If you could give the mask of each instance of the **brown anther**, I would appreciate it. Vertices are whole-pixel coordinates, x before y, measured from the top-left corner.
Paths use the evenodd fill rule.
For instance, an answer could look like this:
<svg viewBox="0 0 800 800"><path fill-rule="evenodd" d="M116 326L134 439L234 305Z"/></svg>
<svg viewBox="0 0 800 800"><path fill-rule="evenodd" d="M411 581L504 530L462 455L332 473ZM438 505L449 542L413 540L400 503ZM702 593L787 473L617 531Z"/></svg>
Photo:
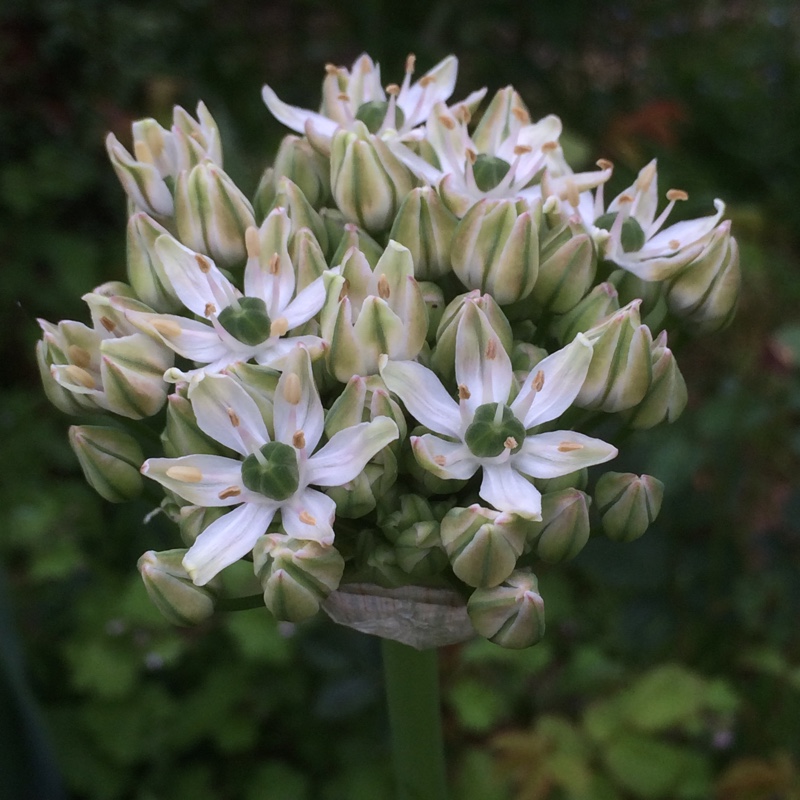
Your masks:
<svg viewBox="0 0 800 800"><path fill-rule="evenodd" d="M302 397L302 389L300 379L297 373L284 373L284 378L283 395L285 400L292 405L298 405Z"/></svg>
<svg viewBox="0 0 800 800"><path fill-rule="evenodd" d="M425 75L418 81L418 85L422 88L425 88L435 83L437 79L431 75Z"/></svg>
<svg viewBox="0 0 800 800"><path fill-rule="evenodd" d="M470 399L471 393L466 385L462 384L458 384L458 394L459 400L466 400Z"/></svg>
<svg viewBox="0 0 800 800"><path fill-rule="evenodd" d="M85 368L89 366L91 362L91 356L88 350L72 343L67 349L67 355L72 364L80 368Z"/></svg>
<svg viewBox="0 0 800 800"><path fill-rule="evenodd" d="M552 152L558 149L559 145L557 141L549 141L542 144L541 148L542 152L547 153Z"/></svg>
<svg viewBox="0 0 800 800"><path fill-rule="evenodd" d="M387 276L385 274L381 274L377 284L378 295L381 299L386 300L390 299L391 292L390 287Z"/></svg>
<svg viewBox="0 0 800 800"><path fill-rule="evenodd" d="M536 392L540 392L543 388L545 381L545 376L543 370L538 370L534 377L532 383L532 387Z"/></svg>
<svg viewBox="0 0 800 800"><path fill-rule="evenodd" d="M504 448L511 450L515 449L518 445L517 440L513 437L509 435L504 442Z"/></svg>
<svg viewBox="0 0 800 800"><path fill-rule="evenodd" d="M433 460L438 466L443 467L446 465L446 460L445 456L441 455L436 455L438 456L434 456Z"/></svg>
<svg viewBox="0 0 800 800"><path fill-rule="evenodd" d="M350 98L349 97L346 93L340 93L337 98L339 101L344 102L349 102Z"/></svg>
<svg viewBox="0 0 800 800"><path fill-rule="evenodd" d="M203 480L202 472L198 468L190 466L173 466L166 469L166 476L174 480L187 483L197 483Z"/></svg>
<svg viewBox="0 0 800 800"><path fill-rule="evenodd" d="M670 201L684 201L688 200L688 193L682 190L678 189L669 189L666 194L666 198Z"/></svg>
<svg viewBox="0 0 800 800"><path fill-rule="evenodd" d="M442 125L449 130L455 130L456 124L452 117L445 115L440 115L439 120Z"/></svg>
<svg viewBox="0 0 800 800"><path fill-rule="evenodd" d="M523 155L532 152L532 147L528 145L516 145L513 150L514 155Z"/></svg>
<svg viewBox="0 0 800 800"><path fill-rule="evenodd" d="M585 445L575 442L568 442L566 441L559 444L557 448L559 452L571 452L583 449Z"/></svg>
<svg viewBox="0 0 800 800"><path fill-rule="evenodd" d="M230 486L221 491L218 495L219 499L223 500L227 499L231 497L237 497L242 493L240 488L236 486Z"/></svg>
<svg viewBox="0 0 800 800"><path fill-rule="evenodd" d="M416 56L412 53L407 56L405 64L405 73L413 74L415 68Z"/></svg>
<svg viewBox="0 0 800 800"><path fill-rule="evenodd" d="M451 110L457 118L462 124L467 125L469 124L472 118L472 115L469 109L466 105L460 105Z"/></svg>
<svg viewBox="0 0 800 800"><path fill-rule="evenodd" d="M116 329L117 325L114 321L109 318L105 316L101 316L100 321L101 325L109 332L112 332Z"/></svg>
<svg viewBox="0 0 800 800"><path fill-rule="evenodd" d="M292 440L292 443L295 448L301 450L306 447L306 441L304 432L301 430L299 430L294 433Z"/></svg>
<svg viewBox="0 0 800 800"><path fill-rule="evenodd" d="M260 247L258 230L254 227L250 226L245 230L245 240L246 250L248 258L258 258L260 253Z"/></svg>
<svg viewBox="0 0 800 800"><path fill-rule="evenodd" d="M631 203L635 200L633 197L627 194L621 194L618 199L618 204L627 203Z"/></svg>
<svg viewBox="0 0 800 800"><path fill-rule="evenodd" d="M393 83L386 86L385 88L386 94L396 96L400 93L400 87L397 83Z"/></svg>
<svg viewBox="0 0 800 800"><path fill-rule="evenodd" d="M288 331L289 323L286 317L282 316L272 321L270 328L270 337L281 337Z"/></svg>
<svg viewBox="0 0 800 800"><path fill-rule="evenodd" d="M338 74L339 68L335 65L331 63L327 63L324 68L327 74L332 76L336 76Z"/></svg>
<svg viewBox="0 0 800 800"><path fill-rule="evenodd" d="M530 117L527 111L520 107L516 106L511 109L511 112L518 121L524 124L530 123Z"/></svg>
<svg viewBox="0 0 800 800"><path fill-rule="evenodd" d="M300 513L299 518L302 523L309 525L316 525L316 518L307 511L305 510Z"/></svg>
<svg viewBox="0 0 800 800"><path fill-rule="evenodd" d="M564 192L565 198L573 208L577 208L580 202L579 191L577 186L574 181L567 179L565 183L565 187Z"/></svg>
<svg viewBox="0 0 800 800"><path fill-rule="evenodd" d="M88 389L92 389L96 388L96 382L90 373L86 370L78 366L70 365L64 369L64 373L68 380L73 383L78 384Z"/></svg>
<svg viewBox="0 0 800 800"><path fill-rule="evenodd" d="M679 241L675 239L669 241L668 246L673 250L678 250L681 246Z"/></svg>
<svg viewBox="0 0 800 800"><path fill-rule="evenodd" d="M154 319L150 322L152 327L160 334L167 337L178 337L181 333L181 328L179 324L171 320L163 319Z"/></svg>
<svg viewBox="0 0 800 800"><path fill-rule="evenodd" d="M596 161L596 165L602 170L613 170L613 163L612 161L602 158Z"/></svg>
<svg viewBox="0 0 800 800"><path fill-rule="evenodd" d="M490 339L487 344L485 354L486 358L490 360L494 360L497 355L497 339Z"/></svg>
<svg viewBox="0 0 800 800"><path fill-rule="evenodd" d="M474 165L477 160L477 154L474 150L470 149L466 149L465 154L470 164Z"/></svg>
<svg viewBox="0 0 800 800"><path fill-rule="evenodd" d="M209 317L216 312L216 306L212 303L206 303L204 310L204 316Z"/></svg>
<svg viewBox="0 0 800 800"><path fill-rule="evenodd" d="M229 407L226 410L229 419L233 427L239 427L241 423L240 424L240 419L236 413L233 408Z"/></svg>
<svg viewBox="0 0 800 800"><path fill-rule="evenodd" d="M196 254L195 257L196 262L200 270L205 274L209 273L211 269L210 261L204 256L200 254Z"/></svg>
<svg viewBox="0 0 800 800"><path fill-rule="evenodd" d="M274 275L278 274L280 263L280 255L275 251L270 258L268 266L269 272L270 274Z"/></svg>

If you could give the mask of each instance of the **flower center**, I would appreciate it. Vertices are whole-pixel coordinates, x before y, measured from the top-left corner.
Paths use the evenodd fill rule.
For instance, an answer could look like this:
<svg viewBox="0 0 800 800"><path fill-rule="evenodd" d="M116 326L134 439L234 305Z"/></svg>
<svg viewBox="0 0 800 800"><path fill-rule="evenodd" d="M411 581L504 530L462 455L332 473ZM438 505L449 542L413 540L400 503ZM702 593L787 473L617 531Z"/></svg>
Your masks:
<svg viewBox="0 0 800 800"><path fill-rule="evenodd" d="M261 343L269 337L271 321L267 313L264 301L255 297L243 297L238 300L238 308L232 305L224 308L217 318L224 329L242 343L253 346Z"/></svg>
<svg viewBox="0 0 800 800"><path fill-rule="evenodd" d="M371 134L375 134L379 131L386 118L390 105L388 101L373 100L362 104L358 109L356 113L356 119L364 123ZM399 130L403 125L405 121L405 116L401 108L395 105L395 127Z"/></svg>
<svg viewBox="0 0 800 800"><path fill-rule="evenodd" d="M271 499L281 501L286 499L296 492L299 486L299 469L296 452L293 447L279 442L270 442L261 447L259 455L251 454L242 463L242 481L247 488Z"/></svg>
<svg viewBox="0 0 800 800"><path fill-rule="evenodd" d="M637 220L633 217L629 217L622 223L621 238L621 244L624 252L631 252L639 250L644 246L646 239L645 233ZM594 225L599 228L610 231L617 216L616 212L610 212L602 215L595 220Z"/></svg>
<svg viewBox="0 0 800 800"><path fill-rule="evenodd" d="M476 159L473 165L473 173L476 184L481 191L487 192L495 188L506 176L510 168L510 164L501 158L487 154L482 153L477 155Z"/></svg>
<svg viewBox="0 0 800 800"><path fill-rule="evenodd" d="M497 403L488 403L478 407L474 414L473 421L466 430L465 441L470 450L475 456L488 458L500 455L508 447L515 454L522 446L526 434L524 426L515 416L512 410L508 406Z"/></svg>

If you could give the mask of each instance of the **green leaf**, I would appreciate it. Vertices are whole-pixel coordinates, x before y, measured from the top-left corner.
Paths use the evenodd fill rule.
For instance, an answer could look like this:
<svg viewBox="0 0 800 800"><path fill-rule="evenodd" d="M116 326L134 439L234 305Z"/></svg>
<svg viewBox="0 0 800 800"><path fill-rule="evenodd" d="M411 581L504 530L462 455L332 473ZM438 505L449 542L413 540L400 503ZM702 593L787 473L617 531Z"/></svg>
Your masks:
<svg viewBox="0 0 800 800"><path fill-rule="evenodd" d="M626 694L624 710L625 717L630 724L642 731L654 732L689 723L699 712L703 704L703 683L701 679L681 666L674 664L667 664L658 667L645 674L634 684Z"/></svg>
<svg viewBox="0 0 800 800"><path fill-rule="evenodd" d="M478 680L462 679L454 685L449 693L449 699L462 725L469 730L478 732L490 729L503 717L507 709L507 699L494 688Z"/></svg>
<svg viewBox="0 0 800 800"><path fill-rule="evenodd" d="M680 779L685 762L686 751L679 747L663 743L651 738L637 734L625 734L618 736L605 744L603 755L604 761L613 778L625 789L642 798L655 800L659 798L674 798L674 790Z"/></svg>

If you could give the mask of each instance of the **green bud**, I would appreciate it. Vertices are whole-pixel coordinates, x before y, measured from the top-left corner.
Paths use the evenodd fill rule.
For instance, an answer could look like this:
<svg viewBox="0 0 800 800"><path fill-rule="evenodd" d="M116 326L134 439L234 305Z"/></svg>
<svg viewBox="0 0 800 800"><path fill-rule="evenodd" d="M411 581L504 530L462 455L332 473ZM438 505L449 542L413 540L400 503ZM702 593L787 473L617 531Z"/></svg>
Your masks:
<svg viewBox="0 0 800 800"><path fill-rule="evenodd" d="M310 203L300 188L288 178L284 177L277 182L277 193L271 211L280 208L284 209L291 222L291 231L297 231L303 228L309 228L313 233L323 251L327 251L329 245L328 240L327 230L322 218Z"/></svg>
<svg viewBox="0 0 800 800"><path fill-rule="evenodd" d="M587 377L574 403L580 408L597 409L611 413L631 408L641 402L650 387L652 378L652 336L648 327L641 324L638 309L640 301L635 300L603 322L587 331L586 335L593 345L593 354Z"/></svg>
<svg viewBox="0 0 800 800"><path fill-rule="evenodd" d="M387 100L373 100L361 104L354 117L364 123L371 134L377 134L385 122L394 130L399 130L405 122L405 116L401 108L394 103L390 104ZM393 119L386 119L392 106L394 113Z"/></svg>
<svg viewBox="0 0 800 800"><path fill-rule="evenodd" d="M144 459L140 446L132 436L118 429L100 426L70 426L69 437L70 444L78 459L87 482L105 499L111 502L123 502L134 499L141 493L143 481L139 470Z"/></svg>
<svg viewBox="0 0 800 800"><path fill-rule="evenodd" d="M138 212L130 216L127 228L127 274L136 295L145 303L156 311L163 313L177 311L182 305L167 276L161 259L156 252L155 243L159 236L169 235L167 230L144 212Z"/></svg>
<svg viewBox="0 0 800 800"><path fill-rule="evenodd" d="M248 227L255 227L254 213L251 204L224 171L211 163L201 163L187 172L180 173L176 179L175 196L175 220L180 241L189 248L212 257L218 265L232 267L241 265L246 259L245 232Z"/></svg>
<svg viewBox="0 0 800 800"><path fill-rule="evenodd" d="M556 563L573 558L581 551L587 542L590 534L589 507L591 500L584 492L573 488L569 488L544 494L542 498L542 521L529 523L533 533L536 537L535 547L537 556L548 563Z"/></svg>
<svg viewBox="0 0 800 800"><path fill-rule="evenodd" d="M436 334L444 313L445 307L445 302L444 293L439 285L431 281L421 281L419 285L428 313L428 330L426 339L428 343L433 344L436 340Z"/></svg>
<svg viewBox="0 0 800 800"><path fill-rule="evenodd" d="M242 481L247 488L274 500L286 500L296 492L299 486L299 468L295 448L280 442L269 442L260 448L259 454L248 455L242 465Z"/></svg>
<svg viewBox="0 0 800 800"><path fill-rule="evenodd" d="M228 306L221 311L217 319L224 329L240 342L253 346L264 342L270 335L270 328L271 322L263 300L256 297L240 297L236 305Z"/></svg>
<svg viewBox="0 0 800 800"><path fill-rule="evenodd" d="M544 601L539 593L537 577L529 570L517 570L510 575L502 585L489 588L478 588L469 598L467 609L472 625L480 635L501 646L511 649L523 649L537 643L545 633Z"/></svg>
<svg viewBox="0 0 800 800"><path fill-rule="evenodd" d="M524 442L526 433L523 423L515 417L514 413L509 407L499 403L490 403L479 406L474 413L472 422L468 427L465 433L464 440L472 453L479 457L491 458L499 455L506 449L510 449L512 454L518 452ZM513 445L508 443L513 439Z"/></svg>
<svg viewBox="0 0 800 800"><path fill-rule="evenodd" d="M264 603L277 619L293 622L300 622L316 614L322 601L338 587L344 568L344 560L335 547L323 545L315 541L301 541L286 536L273 534L263 536L258 539L253 550L254 571L264 589Z"/></svg>
<svg viewBox="0 0 800 800"><path fill-rule="evenodd" d="M587 331L597 325L620 308L617 289L609 282L604 282L597 286L567 313L560 317L553 327L552 332L562 346L572 342L578 333Z"/></svg>
<svg viewBox="0 0 800 800"><path fill-rule="evenodd" d="M430 187L419 187L411 191L402 202L393 223L389 236L410 250L414 264L415 276L420 280L434 280L451 272L451 243L459 220L445 207L436 191Z"/></svg>
<svg viewBox="0 0 800 800"><path fill-rule="evenodd" d="M137 565L150 599L171 623L182 626L195 625L207 619L214 613L215 595L211 589L194 585L182 564L182 559L187 551L183 549L175 549L161 552L149 551L141 556Z"/></svg>
<svg viewBox="0 0 800 800"><path fill-rule="evenodd" d="M380 499L395 483L397 476L397 459L391 451L381 452L366 464L363 470L354 480L343 486L326 488L326 493L335 501L337 509L337 517L352 519L362 517L375 509Z"/></svg>
<svg viewBox="0 0 800 800"><path fill-rule="evenodd" d="M393 544L408 529L421 522L438 521L430 504L426 499L416 494L404 494L398 498L396 507L388 513L382 508L379 517L379 521L382 532Z"/></svg>
<svg viewBox="0 0 800 800"><path fill-rule="evenodd" d="M250 396L256 404L269 431L273 429L273 402L281 372L267 366L239 362L226 368L226 373L239 381L242 387Z"/></svg>
<svg viewBox="0 0 800 800"><path fill-rule="evenodd" d="M354 223L346 223L341 234L338 246L331 260L331 265L336 266L343 262L348 251L354 248L362 254L371 269L374 269L383 252L383 248L365 231Z"/></svg>
<svg viewBox="0 0 800 800"><path fill-rule="evenodd" d="M340 129L334 134L331 143L331 181L332 193L336 204L348 219L359 224L371 233L384 231L389 228L403 199L414 186L414 180L410 172L391 152L384 141L370 134L366 126L357 122L352 130Z"/></svg>
<svg viewBox="0 0 800 800"><path fill-rule="evenodd" d="M323 251L313 232L308 228L301 228L295 232L290 241L289 248L289 256L295 270L297 280L296 289L297 294L322 275L328 268Z"/></svg>
<svg viewBox="0 0 800 800"><path fill-rule="evenodd" d="M208 160L221 167L223 166L223 158L221 142L218 126L204 103L199 102L196 109L197 121L180 106L175 106L173 113L173 125L171 133L175 147L175 161L171 175L174 175L183 170L188 170L200 163Z"/></svg>
<svg viewBox="0 0 800 800"><path fill-rule="evenodd" d="M686 407L688 396L686 385L675 358L671 351L667 346L667 333L663 330L652 344L652 380L650 388L641 403L631 409L626 418L629 425L637 429L649 429L662 422L670 423L677 419Z"/></svg>
<svg viewBox="0 0 800 800"><path fill-rule="evenodd" d="M512 367L515 372L523 373L524 377L540 362L548 355L547 351L543 348L539 347L528 342L523 342L515 340L512 347L511 354Z"/></svg>
<svg viewBox="0 0 800 800"><path fill-rule="evenodd" d="M187 548L192 546L199 535L212 523L227 513L229 509L224 507L204 507L189 505L180 508L178 522L181 539Z"/></svg>
<svg viewBox="0 0 800 800"><path fill-rule="evenodd" d="M541 213L541 205L533 210L521 210L515 202L510 200L484 200L473 205L457 226L451 245L451 258L453 270L461 282L469 289L476 289L491 294L500 305L513 303L530 295L538 276L539 264L538 228Z"/></svg>
<svg viewBox="0 0 800 800"><path fill-rule="evenodd" d="M615 541L632 541L642 536L659 513L663 498L664 483L649 475L638 476L631 473L607 472L600 477L595 488L595 500L601 514L603 530L609 538Z"/></svg>
<svg viewBox="0 0 800 800"><path fill-rule="evenodd" d="M646 236L639 222L632 216L628 216L622 223L621 237L620 241L624 252L634 252L640 250L644 247L646 240ZM610 231L617 216L617 212L610 212L600 216L594 222L595 227L608 231Z"/></svg>
<svg viewBox="0 0 800 800"><path fill-rule="evenodd" d="M470 586L478 587L497 586L511 574L524 548L526 536L526 527L516 515L490 510L476 504L466 508L454 508L446 514L441 523L441 540L456 576Z"/></svg>
<svg viewBox="0 0 800 800"><path fill-rule="evenodd" d="M193 409L189 400L178 392L174 392L167 397L165 428L161 435L161 440L165 456L169 458L174 458L194 454L208 454L221 455L225 450L218 443L199 428Z"/></svg>
<svg viewBox="0 0 800 800"><path fill-rule="evenodd" d="M404 494L398 500L399 508L380 518L381 529L394 546L398 565L413 578L423 579L439 573L448 565L448 559L441 542L439 521L427 500L416 494Z"/></svg>
<svg viewBox="0 0 800 800"><path fill-rule="evenodd" d="M736 310L741 282L738 244L730 234L730 222L726 221L716 228L702 253L667 283L666 298L670 312L681 318L694 333L707 333L720 330L728 325Z"/></svg>
<svg viewBox="0 0 800 800"><path fill-rule="evenodd" d="M581 490L585 489L588 483L588 470L584 468L582 469L559 477L547 479L535 479L535 485L543 494L557 492L563 489L576 488Z"/></svg>

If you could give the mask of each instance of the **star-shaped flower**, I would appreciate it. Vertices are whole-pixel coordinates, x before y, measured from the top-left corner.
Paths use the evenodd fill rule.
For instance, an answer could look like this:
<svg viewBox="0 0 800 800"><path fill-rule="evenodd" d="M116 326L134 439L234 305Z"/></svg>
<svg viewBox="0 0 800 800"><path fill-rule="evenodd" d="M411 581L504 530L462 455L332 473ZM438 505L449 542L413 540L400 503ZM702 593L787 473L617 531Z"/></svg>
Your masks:
<svg viewBox="0 0 800 800"><path fill-rule="evenodd" d="M143 464L141 472L197 507L237 507L215 521L198 536L182 561L196 585L204 585L223 569L249 553L260 536L266 532L278 512L283 532L296 540L315 541L327 546L334 542L333 525L336 507L334 500L312 486L340 486L356 478L377 452L399 436L396 424L386 416L342 429L315 453L323 432L323 408L312 376L310 356L305 348L298 345L289 357L274 396L274 439L269 433L256 403L239 383L228 375L204 375L190 385L189 395L200 428L217 441L240 454L243 460L211 455L191 455L173 459L151 458Z"/></svg>
<svg viewBox="0 0 800 800"><path fill-rule="evenodd" d="M513 376L510 359L487 319L474 302L468 301L457 332L455 367L459 401L455 401L432 371L417 363L383 361L381 374L388 388L399 396L412 416L433 432L411 438L414 455L421 466L443 479L468 479L482 468L481 497L499 510L512 512L529 519L541 519L541 494L529 478L554 478L612 459L617 453L616 448L600 440L572 431L532 432L538 426L556 419L571 405L580 390L592 359L592 345L580 334L571 344L544 359L531 372L512 400Z"/></svg>

